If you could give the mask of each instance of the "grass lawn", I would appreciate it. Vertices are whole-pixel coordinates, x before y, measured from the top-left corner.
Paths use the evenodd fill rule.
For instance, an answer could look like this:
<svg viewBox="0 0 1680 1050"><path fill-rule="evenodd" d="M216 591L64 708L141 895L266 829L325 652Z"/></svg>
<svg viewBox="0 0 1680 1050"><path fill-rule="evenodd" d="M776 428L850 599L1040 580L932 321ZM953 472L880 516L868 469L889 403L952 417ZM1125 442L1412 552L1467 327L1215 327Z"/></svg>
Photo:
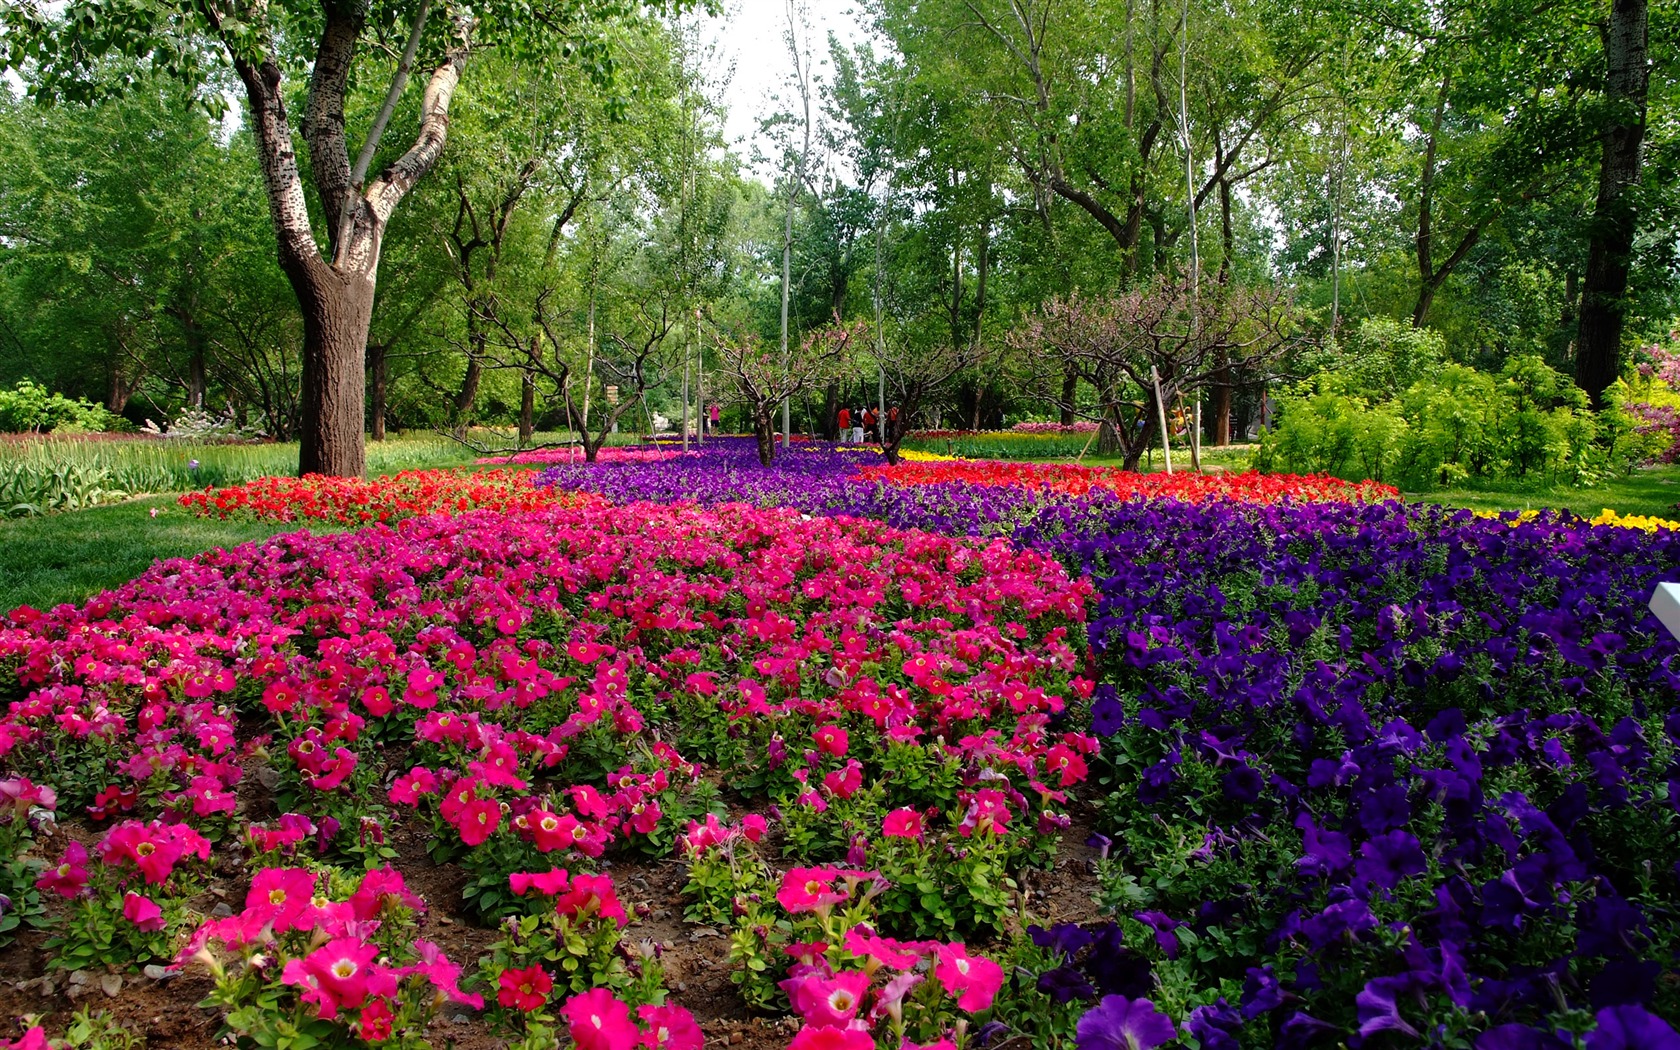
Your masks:
<svg viewBox="0 0 1680 1050"><path fill-rule="evenodd" d="M80 602L100 591L116 587L145 571L156 560L190 555L214 548L227 547L303 527L296 523L215 520L197 517L176 505L174 496L153 496L96 508L39 517L0 520L0 610L9 610L24 603L44 610L62 602ZM316 522L309 526L315 532L340 531L340 527Z"/></svg>
<svg viewBox="0 0 1680 1050"><path fill-rule="evenodd" d="M1630 476L1618 477L1592 488L1512 483L1490 483L1480 486L1407 494L1407 498L1478 510L1516 510L1550 508L1568 509L1589 518L1608 508L1623 514L1646 515L1670 519L1680 519L1676 504L1680 499L1680 465L1662 465L1639 470Z"/></svg>

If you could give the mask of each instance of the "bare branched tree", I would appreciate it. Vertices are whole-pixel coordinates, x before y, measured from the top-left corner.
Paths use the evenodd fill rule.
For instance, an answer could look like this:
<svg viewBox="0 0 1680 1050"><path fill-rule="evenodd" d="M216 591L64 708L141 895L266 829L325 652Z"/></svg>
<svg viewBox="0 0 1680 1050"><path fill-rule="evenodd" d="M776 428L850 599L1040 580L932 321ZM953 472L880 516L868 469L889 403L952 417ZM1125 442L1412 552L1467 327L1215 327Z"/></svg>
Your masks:
<svg viewBox="0 0 1680 1050"><path fill-rule="evenodd" d="M1100 450L1121 455L1126 469L1136 469L1144 451L1159 439L1159 420L1183 394L1197 391L1232 371L1254 378L1262 377L1286 349L1304 339L1293 304L1283 289L1272 286L1246 287L1203 281L1198 294L1188 281L1163 279L1100 298L1075 294L1052 300L1010 335L1010 342L1041 371L1038 380L1056 387L1069 372L1088 382L1098 395L1094 411L1063 398L1055 402L1061 410L1100 423ZM1155 377L1159 376L1162 412L1156 412Z"/></svg>
<svg viewBox="0 0 1680 1050"><path fill-rule="evenodd" d="M734 385L748 409L757 441L760 463L767 467L773 463L775 448L775 410L784 400L791 401L805 392L846 376L855 350L865 342L867 327L862 321L843 326L837 319L834 323L809 332L797 348L790 348L784 361L779 348L766 348L750 336L718 343L718 381Z"/></svg>
<svg viewBox="0 0 1680 1050"><path fill-rule="evenodd" d="M882 450L889 465L898 463L900 444L923 407L960 375L983 368L994 362L997 356L991 348L978 338L913 348L906 344L895 346L884 342L875 351L887 389L888 412L882 427Z"/></svg>

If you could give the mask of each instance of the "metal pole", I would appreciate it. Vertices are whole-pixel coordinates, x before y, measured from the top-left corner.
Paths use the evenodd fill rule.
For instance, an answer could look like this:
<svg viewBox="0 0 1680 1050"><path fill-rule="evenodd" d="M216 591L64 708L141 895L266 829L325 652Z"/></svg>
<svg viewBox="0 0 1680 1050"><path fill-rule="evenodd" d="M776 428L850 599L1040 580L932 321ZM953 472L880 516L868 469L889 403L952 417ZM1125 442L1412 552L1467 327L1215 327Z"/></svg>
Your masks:
<svg viewBox="0 0 1680 1050"><path fill-rule="evenodd" d="M1201 473L1201 465L1199 456L1200 446L1200 433L1202 422L1202 403L1199 394L1193 405L1193 417L1190 446L1193 472Z"/></svg>
<svg viewBox="0 0 1680 1050"><path fill-rule="evenodd" d="M1161 431L1162 443L1164 456L1165 472L1169 475L1173 474L1173 469L1170 451L1169 438L1159 375L1156 366L1152 365L1151 371L1157 407L1158 421Z"/></svg>

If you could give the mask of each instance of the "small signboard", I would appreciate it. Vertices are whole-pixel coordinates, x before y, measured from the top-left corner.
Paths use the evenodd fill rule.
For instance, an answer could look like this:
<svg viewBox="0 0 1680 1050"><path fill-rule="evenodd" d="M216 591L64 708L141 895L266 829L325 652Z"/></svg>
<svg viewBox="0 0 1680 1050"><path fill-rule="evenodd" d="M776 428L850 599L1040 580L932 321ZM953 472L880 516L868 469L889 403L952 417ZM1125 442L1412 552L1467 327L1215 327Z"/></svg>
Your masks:
<svg viewBox="0 0 1680 1050"><path fill-rule="evenodd" d="M1665 582L1657 584L1649 605L1650 610L1672 635L1680 640L1680 583Z"/></svg>

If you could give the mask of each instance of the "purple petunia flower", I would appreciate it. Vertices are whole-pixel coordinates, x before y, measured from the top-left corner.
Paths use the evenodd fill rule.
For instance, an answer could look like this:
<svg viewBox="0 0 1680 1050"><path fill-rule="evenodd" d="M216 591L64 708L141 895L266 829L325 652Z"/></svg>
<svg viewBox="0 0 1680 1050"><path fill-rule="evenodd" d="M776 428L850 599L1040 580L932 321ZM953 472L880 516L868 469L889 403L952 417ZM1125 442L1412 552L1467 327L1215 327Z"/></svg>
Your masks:
<svg viewBox="0 0 1680 1050"><path fill-rule="evenodd" d="M1586 1036L1585 1050L1680 1050L1680 1034L1665 1021L1639 1006L1625 1005L1610 1007L1599 1011L1595 1016L1597 1028Z"/></svg>
<svg viewBox="0 0 1680 1050"><path fill-rule="evenodd" d="M1240 1030L1244 1022L1242 1016L1226 1002L1225 998L1220 998L1215 1004L1202 1006L1192 1011L1183 1026L1184 1030L1200 1044L1201 1050L1239 1050L1240 1046L1236 1033Z"/></svg>
<svg viewBox="0 0 1680 1050"><path fill-rule="evenodd" d="M1427 862L1417 838L1407 831L1393 831L1369 840L1360 847L1361 858L1355 864L1356 882L1371 884L1385 890L1392 889L1404 878L1423 873L1427 868Z"/></svg>
<svg viewBox="0 0 1680 1050"><path fill-rule="evenodd" d="M1150 1050L1177 1038L1171 1019L1158 1011L1150 1000L1145 998L1131 999L1117 995L1109 995L1081 1017L1076 1026L1076 1045L1079 1050Z"/></svg>
<svg viewBox="0 0 1680 1050"><path fill-rule="evenodd" d="M1176 960L1180 947L1180 942L1174 931L1185 924L1168 916L1161 911L1139 911L1134 914L1134 918L1151 928L1154 932L1156 942L1169 960Z"/></svg>
<svg viewBox="0 0 1680 1050"><path fill-rule="evenodd" d="M1504 1024L1480 1033L1474 1044L1474 1050L1572 1050L1573 1043L1553 1032L1519 1024Z"/></svg>

